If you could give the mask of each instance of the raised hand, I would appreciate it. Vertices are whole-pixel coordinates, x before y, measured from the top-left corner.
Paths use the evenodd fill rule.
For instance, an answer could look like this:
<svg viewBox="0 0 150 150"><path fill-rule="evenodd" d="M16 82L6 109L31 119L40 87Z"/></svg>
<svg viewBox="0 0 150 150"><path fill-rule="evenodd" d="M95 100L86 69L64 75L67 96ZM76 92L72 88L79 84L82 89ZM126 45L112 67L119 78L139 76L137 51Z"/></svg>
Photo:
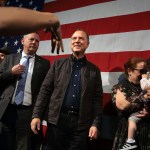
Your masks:
<svg viewBox="0 0 150 150"><path fill-rule="evenodd" d="M59 54L60 48L63 53L64 51L63 43L62 40L62 35L61 31L60 22L56 19L57 20L53 19L55 20L53 24L51 24L49 28L48 26L45 30L45 32L51 32L51 44L52 48L51 51L53 54L56 48L57 54Z"/></svg>

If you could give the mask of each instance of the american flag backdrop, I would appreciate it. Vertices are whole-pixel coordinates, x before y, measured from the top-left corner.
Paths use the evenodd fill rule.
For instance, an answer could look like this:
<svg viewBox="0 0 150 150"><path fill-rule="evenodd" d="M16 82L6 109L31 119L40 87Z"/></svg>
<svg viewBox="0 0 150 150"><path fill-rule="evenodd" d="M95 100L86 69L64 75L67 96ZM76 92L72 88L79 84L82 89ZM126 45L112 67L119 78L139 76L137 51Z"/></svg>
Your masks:
<svg viewBox="0 0 150 150"><path fill-rule="evenodd" d="M24 3L28 3L28 7L37 10L42 10L43 6L43 11L56 13L60 19L62 31L64 47L65 52L58 55L55 53L51 54L50 36L48 33L40 32L41 36L40 46L38 52L38 54L50 60L51 64L56 59L68 56L68 54L71 54L70 45L70 37L76 28L80 28L84 29L90 36L90 45L86 52L86 55L88 59L99 67L102 73L102 78L104 94L104 113L102 130L101 137L107 139L113 139L118 118L116 117L115 112L111 104L111 95L110 95L112 86L117 83L117 79L123 70L123 65L129 57L138 56L146 58L150 58L150 0L45 0L45 2L41 0L13 0L14 4L10 1L6 2L8 6L13 5L21 7L27 7ZM21 47L19 43L19 38L13 37L9 37L9 39L2 37L0 40L0 47L4 44L11 46L15 53L21 51ZM11 43L12 41L12 45L8 45Z"/></svg>

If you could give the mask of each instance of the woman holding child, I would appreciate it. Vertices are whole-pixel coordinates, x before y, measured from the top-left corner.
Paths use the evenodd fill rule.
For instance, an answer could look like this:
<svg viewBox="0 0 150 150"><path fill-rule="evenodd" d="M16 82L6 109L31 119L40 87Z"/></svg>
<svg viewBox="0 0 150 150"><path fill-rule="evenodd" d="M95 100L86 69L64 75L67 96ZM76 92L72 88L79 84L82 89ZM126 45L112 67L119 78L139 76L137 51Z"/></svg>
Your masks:
<svg viewBox="0 0 150 150"><path fill-rule="evenodd" d="M148 144L148 134L150 134L150 117L149 119L150 114L149 112L150 110L148 106L148 99L150 99L150 89L148 88L143 91L141 88L140 81L142 77L142 74L145 74L146 72L147 67L146 62L143 58L135 57L130 59L125 63L124 67L125 71L125 79L113 86L112 93L112 101L120 116L120 122L117 130L115 140L114 138L113 150L143 150L147 150Z"/></svg>

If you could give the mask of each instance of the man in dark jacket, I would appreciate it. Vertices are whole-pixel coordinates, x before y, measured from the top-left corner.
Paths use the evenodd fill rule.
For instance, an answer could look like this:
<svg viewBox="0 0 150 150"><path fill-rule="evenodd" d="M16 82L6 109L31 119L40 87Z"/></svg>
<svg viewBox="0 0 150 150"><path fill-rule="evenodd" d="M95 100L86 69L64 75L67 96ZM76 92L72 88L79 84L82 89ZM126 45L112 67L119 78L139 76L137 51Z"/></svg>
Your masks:
<svg viewBox="0 0 150 150"><path fill-rule="evenodd" d="M56 60L51 68L48 73L43 83L34 108L32 117L31 128L35 134L38 134L38 130L40 130L40 126L41 122L46 106L49 105L48 116L48 125L47 138L49 150L85 150L88 148L86 147L88 135L91 140L97 138L99 130L101 125L102 105L102 97L103 93L102 86L100 71L97 67L86 59L85 52L89 44L89 37L85 31L78 29L73 34L71 38L71 48L73 53L70 57L63 59Z"/></svg>
<svg viewBox="0 0 150 150"><path fill-rule="evenodd" d="M36 54L36 52L39 46L40 36L36 33L31 33L24 36L22 40L23 48L23 52L20 54L15 54L7 55L0 65L0 83L3 87L3 91L0 97L0 122L1 126L0 139L0 150L15 150L13 149L21 150L36 150L35 146L38 144L38 140L39 136L32 136L32 133L30 127L31 116L33 107L40 89L42 83L49 69L50 65L49 61L44 59ZM19 95L21 95L22 100L18 105L17 101L18 93L24 93ZM26 82L25 80L24 85L20 86L20 84L26 73ZM28 57L28 69L26 69L26 62ZM22 91L22 87L24 87Z"/></svg>

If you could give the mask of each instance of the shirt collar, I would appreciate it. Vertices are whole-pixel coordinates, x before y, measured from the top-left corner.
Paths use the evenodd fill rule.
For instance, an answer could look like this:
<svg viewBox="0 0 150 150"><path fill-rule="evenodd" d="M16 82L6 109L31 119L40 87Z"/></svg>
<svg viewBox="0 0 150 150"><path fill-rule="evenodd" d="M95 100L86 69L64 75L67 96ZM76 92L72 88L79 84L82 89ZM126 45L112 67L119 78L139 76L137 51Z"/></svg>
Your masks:
<svg viewBox="0 0 150 150"><path fill-rule="evenodd" d="M84 56L83 58L77 59L76 59L74 55L71 55L72 62L78 62L85 63L86 61L86 57Z"/></svg>
<svg viewBox="0 0 150 150"><path fill-rule="evenodd" d="M29 56L32 58L36 57L34 56L36 55L27 55L23 50L22 53L22 58Z"/></svg>

